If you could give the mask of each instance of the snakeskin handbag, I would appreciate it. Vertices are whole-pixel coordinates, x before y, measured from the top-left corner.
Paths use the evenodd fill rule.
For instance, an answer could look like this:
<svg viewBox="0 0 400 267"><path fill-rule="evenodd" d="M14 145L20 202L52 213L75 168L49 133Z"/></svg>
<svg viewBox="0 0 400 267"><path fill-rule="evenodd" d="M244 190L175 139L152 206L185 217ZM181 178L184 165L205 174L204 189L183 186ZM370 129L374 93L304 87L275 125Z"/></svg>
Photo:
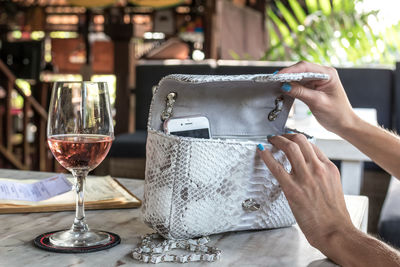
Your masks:
<svg viewBox="0 0 400 267"><path fill-rule="evenodd" d="M168 240L182 240L230 231L277 228L289 226L295 223L295 219L280 186L258 155L256 149L257 144L262 143L271 150L275 158L290 172L291 166L283 152L272 148L267 141L267 135L279 135L285 133L285 124L294 99L283 94L280 88L283 82L304 82L315 80L328 79L328 75L316 73L299 73L297 74L214 76L188 75L169 75L162 79L154 92L149 114L146 156L146 171L143 208L144 221L161 236ZM200 115L209 118L212 139L203 139L170 135L163 132L163 122L172 117Z"/></svg>

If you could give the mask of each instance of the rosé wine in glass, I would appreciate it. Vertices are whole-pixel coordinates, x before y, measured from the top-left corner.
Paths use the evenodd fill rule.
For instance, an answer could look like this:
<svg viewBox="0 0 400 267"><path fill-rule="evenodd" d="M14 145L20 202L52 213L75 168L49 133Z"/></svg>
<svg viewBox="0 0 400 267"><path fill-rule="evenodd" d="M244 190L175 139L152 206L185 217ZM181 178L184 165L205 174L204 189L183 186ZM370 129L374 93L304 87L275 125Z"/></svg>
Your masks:
<svg viewBox="0 0 400 267"><path fill-rule="evenodd" d="M48 138L48 142L50 149L57 160L63 167L69 170L75 169L83 169L92 170L98 166L105 158L111 146L112 138L104 135L67 134L65 135L58 135Z"/></svg>

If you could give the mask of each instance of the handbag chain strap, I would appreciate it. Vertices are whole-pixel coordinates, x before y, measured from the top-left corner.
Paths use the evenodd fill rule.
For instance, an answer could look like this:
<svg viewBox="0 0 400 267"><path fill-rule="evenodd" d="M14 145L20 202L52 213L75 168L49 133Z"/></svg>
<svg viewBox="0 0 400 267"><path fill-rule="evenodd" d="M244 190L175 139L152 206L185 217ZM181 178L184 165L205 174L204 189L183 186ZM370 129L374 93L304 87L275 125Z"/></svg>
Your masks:
<svg viewBox="0 0 400 267"><path fill-rule="evenodd" d="M197 239L177 240L166 240L156 233L145 235L142 239L140 246L134 249L132 255L134 259L147 263L152 263L173 262L180 263L204 261L205 262L213 262L220 259L221 251L217 248L205 245L210 241L209 237L202 237ZM180 249L189 251L194 253L182 254L184 255L168 254L167 252L173 249Z"/></svg>

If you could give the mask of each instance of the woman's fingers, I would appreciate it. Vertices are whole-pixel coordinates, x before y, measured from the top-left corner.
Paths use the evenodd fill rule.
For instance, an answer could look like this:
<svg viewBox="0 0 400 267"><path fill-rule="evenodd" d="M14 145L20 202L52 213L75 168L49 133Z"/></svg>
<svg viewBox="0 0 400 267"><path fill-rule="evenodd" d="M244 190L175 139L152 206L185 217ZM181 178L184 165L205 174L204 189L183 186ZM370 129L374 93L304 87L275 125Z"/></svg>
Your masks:
<svg viewBox="0 0 400 267"><path fill-rule="evenodd" d="M318 104L326 93L327 89L331 88L327 84L334 84L338 81L337 77L337 73L335 69L330 67L322 66L304 61L301 61L291 66L283 69L277 73L291 73L312 72L329 74L329 80L321 80L311 81L304 83L298 83L294 82L290 83L284 83L281 88L286 94L294 98L299 99L304 102L309 106L314 106Z"/></svg>
<svg viewBox="0 0 400 267"><path fill-rule="evenodd" d="M310 144L315 152L315 153L320 161L325 162L330 162L329 158L314 144L310 143Z"/></svg>
<svg viewBox="0 0 400 267"><path fill-rule="evenodd" d="M303 134L284 134L282 136L296 143L299 147L303 155L306 162L311 163L315 163L318 158L314 149L312 145Z"/></svg>
<svg viewBox="0 0 400 267"><path fill-rule="evenodd" d="M278 181L283 188L288 188L293 185L293 181L291 176L277 160L273 157L272 153L261 144L259 144L258 147L258 152L261 158L264 162L273 175Z"/></svg>
<svg viewBox="0 0 400 267"><path fill-rule="evenodd" d="M314 144L308 141L306 137L302 134L285 134L281 136L283 136L294 142L299 145L300 149L301 150L306 161L312 163L312 162L317 163L319 161L324 163L331 162L327 156Z"/></svg>
<svg viewBox="0 0 400 267"><path fill-rule="evenodd" d="M267 140L277 148L283 151L290 162L292 167L292 172L297 173L299 172L304 173L306 170L306 164L305 159L299 146L299 145L292 141L282 136L273 136Z"/></svg>

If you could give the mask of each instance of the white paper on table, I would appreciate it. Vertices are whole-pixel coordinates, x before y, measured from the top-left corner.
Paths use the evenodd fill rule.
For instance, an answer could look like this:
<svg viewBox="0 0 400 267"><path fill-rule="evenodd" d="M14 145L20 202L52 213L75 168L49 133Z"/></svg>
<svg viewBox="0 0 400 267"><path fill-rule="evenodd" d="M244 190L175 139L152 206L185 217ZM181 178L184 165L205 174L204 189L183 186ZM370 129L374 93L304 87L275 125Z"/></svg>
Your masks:
<svg viewBox="0 0 400 267"><path fill-rule="evenodd" d="M12 180L8 180L4 179L0 180L0 199L3 200L35 201L42 201L64 193L70 191L73 186L63 174L60 174L43 180L38 181L34 183L29 183Z"/></svg>

